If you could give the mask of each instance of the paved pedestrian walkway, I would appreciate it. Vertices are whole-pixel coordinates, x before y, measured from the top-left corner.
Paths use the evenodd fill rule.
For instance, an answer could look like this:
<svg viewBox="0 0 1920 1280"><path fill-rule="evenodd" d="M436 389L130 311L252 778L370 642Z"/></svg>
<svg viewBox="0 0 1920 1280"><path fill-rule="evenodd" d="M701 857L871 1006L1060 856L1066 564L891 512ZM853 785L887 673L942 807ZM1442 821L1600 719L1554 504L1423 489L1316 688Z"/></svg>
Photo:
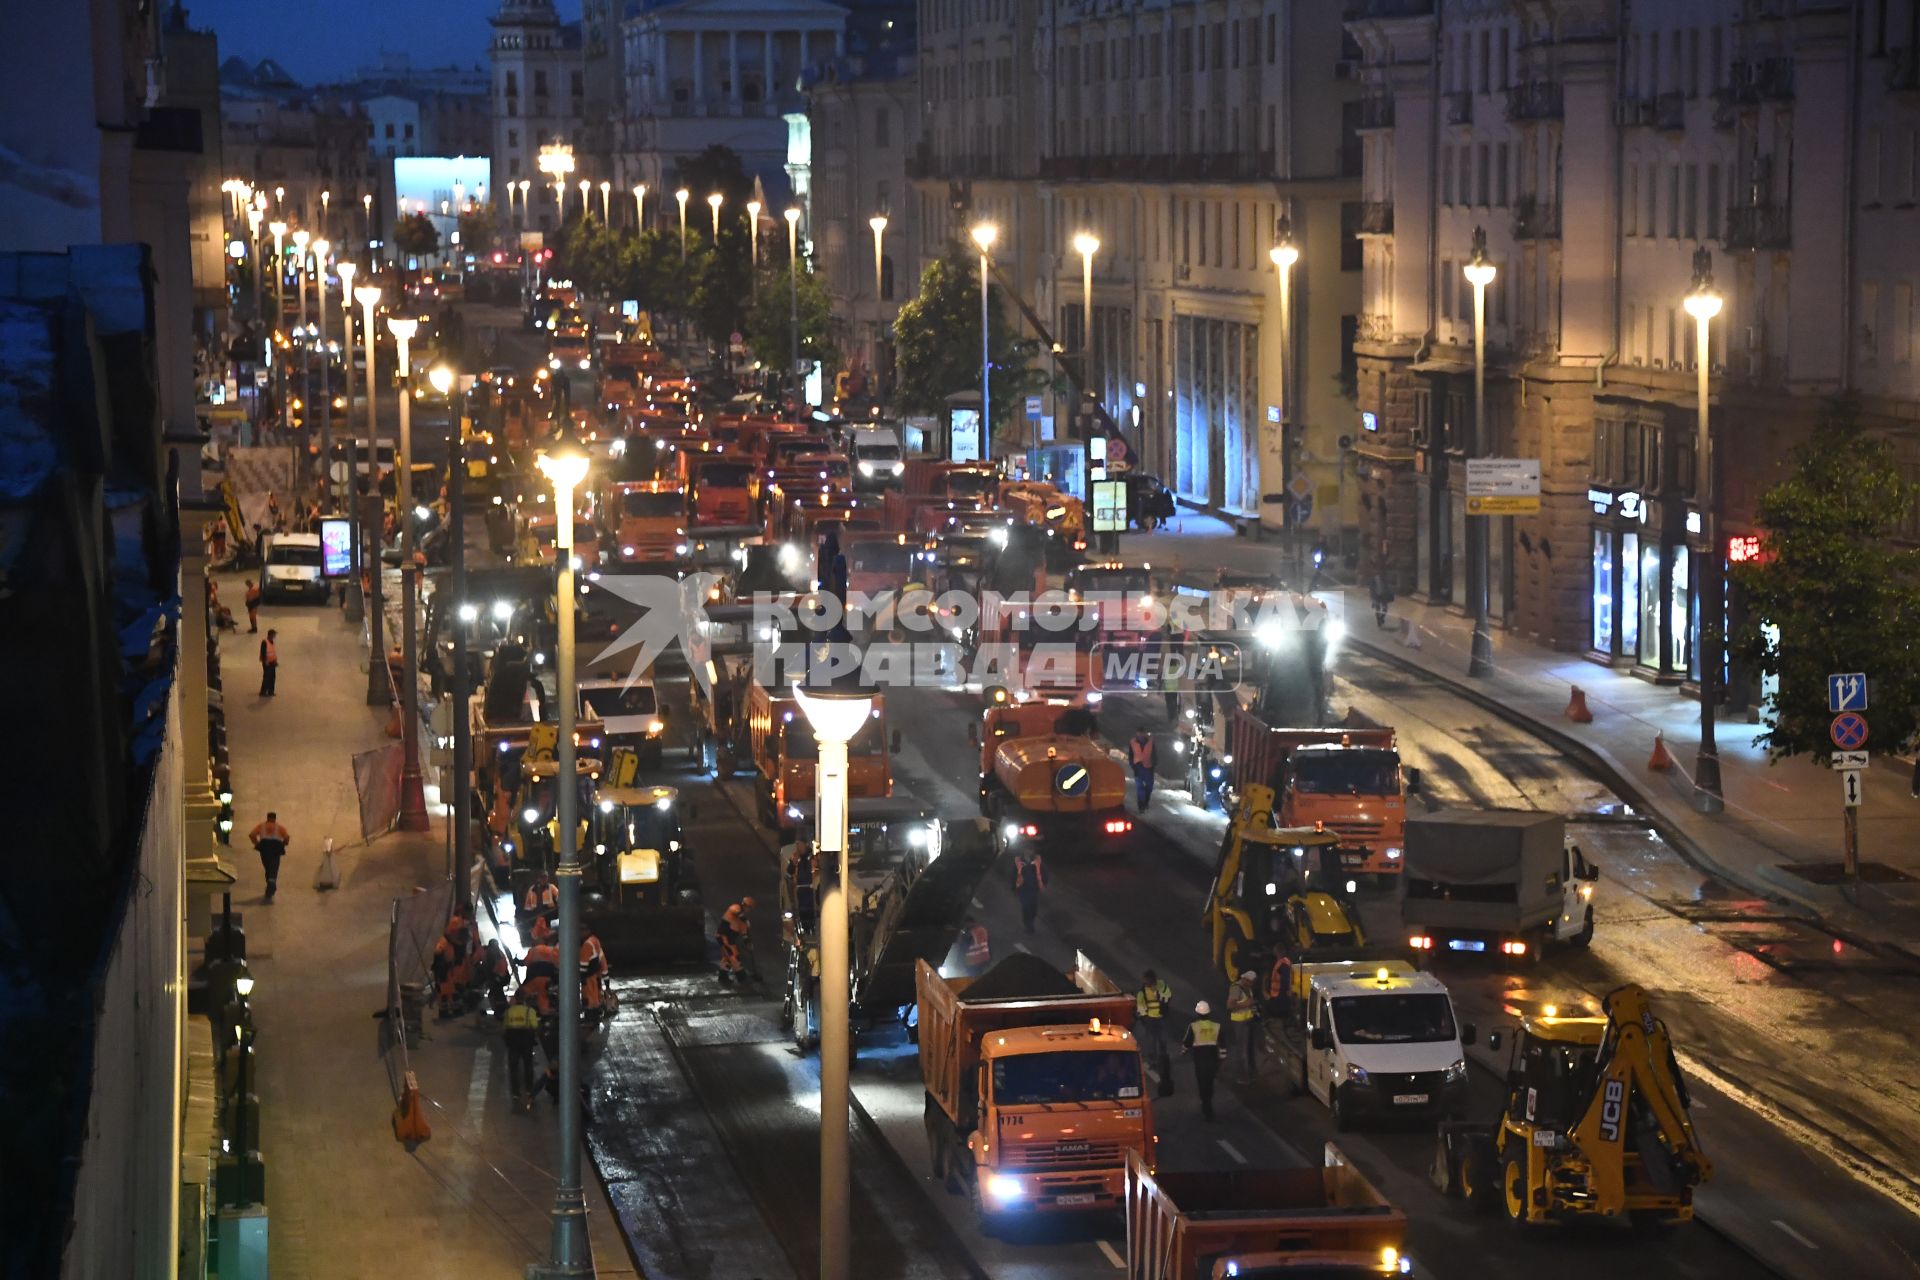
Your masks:
<svg viewBox="0 0 1920 1280"><path fill-rule="evenodd" d="M1485 678L1466 677L1471 624L1460 612L1411 600L1395 601L1386 627L1377 626L1365 590L1332 584L1319 593L1345 627L1346 642L1446 684L1496 714L1521 723L1589 765L1625 800L1652 818L1668 840L1695 864L1750 892L1788 901L1821 915L1833 929L1907 947L1920 925L1920 801L1911 796L1912 762L1883 756L1867 774L1859 819L1861 860L1913 878L1848 887L1820 883L1793 868L1815 871L1842 859L1842 783L1821 757L1769 763L1757 739L1765 727L1741 718L1722 717L1716 725L1726 811L1709 816L1694 809L1692 777L1699 734L1698 703L1673 688L1511 635L1494 634L1495 674ZM1237 536L1222 521L1187 513L1173 530L1124 537L1122 555L1183 571L1280 572L1284 563L1282 543ZM1583 691L1593 722L1579 725L1565 715L1575 686ZM1664 773L1648 769L1656 735L1662 735L1674 765Z"/></svg>
<svg viewBox="0 0 1920 1280"><path fill-rule="evenodd" d="M233 903L245 920L259 1038L258 1079L270 1218L270 1266L276 1280L410 1276L517 1277L546 1254L555 1160L555 1112L543 1102L530 1117L511 1111L502 1042L474 1019L427 1023L428 1039L412 1055L433 1136L410 1154L391 1134L392 1095L377 1048L378 1012L384 1004L389 911L393 900L447 875L446 833L438 821L430 834L392 834L360 846L349 756L384 743L385 712L364 706L365 670L358 629L345 623L336 608L291 605L263 608L261 625L278 628L281 670L276 699L257 698L256 636L225 637L222 660L239 830L245 832L272 807L293 835L275 903L266 906L259 863L240 841L232 859L241 872ZM600 1277L637 1275L585 1154L591 1240ZM324 840L334 837L345 883L327 894L311 888ZM220 585L237 600L238 577Z"/></svg>

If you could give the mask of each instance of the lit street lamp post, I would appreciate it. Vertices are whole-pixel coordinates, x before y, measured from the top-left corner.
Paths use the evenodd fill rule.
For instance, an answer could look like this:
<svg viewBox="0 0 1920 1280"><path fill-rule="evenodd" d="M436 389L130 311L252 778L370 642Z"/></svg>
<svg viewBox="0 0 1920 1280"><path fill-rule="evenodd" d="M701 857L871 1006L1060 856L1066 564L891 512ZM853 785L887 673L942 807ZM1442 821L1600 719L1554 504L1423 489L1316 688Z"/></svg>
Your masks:
<svg viewBox="0 0 1920 1280"><path fill-rule="evenodd" d="M981 317L981 341L982 363L981 382L982 404L979 437L984 454L987 450L987 443L991 438L990 392L989 285L990 260L989 253L997 238L999 228L991 223L978 223L971 229L971 236L979 250L980 259ZM1032 465L1037 468L1037 457Z"/></svg>
<svg viewBox="0 0 1920 1280"><path fill-rule="evenodd" d="M248 225L252 266L255 319L262 319L263 306L264 268L260 244L261 212L256 208L249 206L245 214Z"/></svg>
<svg viewBox="0 0 1920 1280"><path fill-rule="evenodd" d="M799 404L800 392L800 346L798 326L797 283L797 227L801 211L796 207L789 207L783 212L788 229L790 277L790 307L791 371L795 386L795 404Z"/></svg>
<svg viewBox="0 0 1920 1280"><path fill-rule="evenodd" d="M396 366L400 404L396 499L401 536L402 645L403 651L401 700L403 757L398 829L412 831L430 830L418 749L417 579L415 522L411 464L411 389L409 345L419 326L414 318L389 316L387 324L397 344Z"/></svg>
<svg viewBox="0 0 1920 1280"><path fill-rule="evenodd" d="M1697 653L1699 667L1700 735L1694 775L1694 803L1701 812L1716 813L1724 809L1715 722L1721 666L1720 624L1722 619L1723 564L1719 542L1714 462L1709 424L1710 322L1722 310L1723 300L1713 283L1710 251L1700 246L1694 253L1692 286L1682 305L1696 323L1696 463L1698 503L1705 549L1704 563L1699 567L1699 619ZM1855 807L1844 810L1848 826L1848 862L1853 861Z"/></svg>
<svg viewBox="0 0 1920 1280"><path fill-rule="evenodd" d="M469 863L471 837L469 803L472 773L467 660L467 627L477 614L467 597L464 539L459 534L465 479L464 449L467 402L463 391L456 402L453 397L458 379L453 370L443 364L432 369L428 376L433 387L448 403L450 414L448 479L448 519L452 524L450 555L453 599L457 602L453 630L454 648L451 687L453 754L451 784L443 787L442 801L452 825L453 864L457 901L471 907Z"/></svg>
<svg viewBox="0 0 1920 1280"><path fill-rule="evenodd" d="M296 285L300 318L293 334L300 344L302 376L299 395L302 408L300 437L293 440L292 482L297 489L301 480L300 462L304 443L310 436L312 419L311 390L311 344L306 332L308 323L306 293L308 269L307 252L311 237L305 228L292 232L291 239L296 251ZM290 415L287 423L291 434L292 420ZM290 407L292 397L288 397Z"/></svg>
<svg viewBox="0 0 1920 1280"><path fill-rule="evenodd" d="M331 194L330 190L324 190L319 194L322 206L322 212L320 222L320 232L322 236L326 236L328 229L328 222L330 211L330 200Z"/></svg>
<svg viewBox="0 0 1920 1280"><path fill-rule="evenodd" d="M636 236L644 231L645 227L644 218L644 202L648 189L646 184L637 184L632 191L636 204Z"/></svg>
<svg viewBox="0 0 1920 1280"><path fill-rule="evenodd" d="M681 188L674 192L679 212L680 251L683 264L687 258L687 207L691 192L685 188Z"/></svg>
<svg viewBox="0 0 1920 1280"><path fill-rule="evenodd" d="M1484 677L1492 674L1493 666L1489 618L1489 597L1491 516L1467 515L1468 591L1474 618L1468 672L1469 677ZM1473 288L1473 322L1475 351L1474 432L1470 457L1489 457L1490 442L1485 421L1485 291L1496 275L1496 267L1487 260L1484 228L1474 228L1471 258L1462 271Z"/></svg>
<svg viewBox="0 0 1920 1280"><path fill-rule="evenodd" d="M1098 237L1086 231L1075 235L1072 245L1082 258L1082 271L1083 294L1081 349L1081 374L1084 389L1088 395L1094 395L1093 368L1093 305L1092 284L1093 258L1100 248ZM1029 460L1029 477L1037 477L1039 473L1039 424L1037 420L1033 424L1033 445Z"/></svg>
<svg viewBox="0 0 1920 1280"><path fill-rule="evenodd" d="M267 342L276 382L280 385L279 409L281 430L291 432L291 420L286 391L287 381L284 368L285 354L276 349L274 340L283 322L284 314L284 241L288 228L287 222L276 219L267 224L274 241L275 300L276 309L267 333Z"/></svg>
<svg viewBox="0 0 1920 1280"><path fill-rule="evenodd" d="M574 494L586 477L589 461L585 451L565 428L538 459L538 466L552 485L556 523L557 704L556 819L559 835L555 878L559 889L558 946L566 979L558 983L558 1161L549 1259L529 1270L535 1276L589 1276L593 1273L581 1179L579 1127L581 1104L578 1082L580 987L575 968L580 947L579 911L581 870L578 855L575 656Z"/></svg>
<svg viewBox="0 0 1920 1280"><path fill-rule="evenodd" d="M364 242L368 257L368 268L372 272L372 258L373 238L371 234L371 217L372 195L368 193L362 195Z"/></svg>
<svg viewBox="0 0 1920 1280"><path fill-rule="evenodd" d="M874 245L875 291L876 300L880 300L883 292L884 274L883 267L884 261L883 242L884 234L889 224L889 218L884 214L877 214L870 219L868 224L873 234Z"/></svg>
<svg viewBox="0 0 1920 1280"><path fill-rule="evenodd" d="M343 259L335 267L341 282L342 357L345 380L345 407L348 444L344 485L346 508L350 515L350 563L355 567L345 587L345 611L348 622L358 623L364 615L364 599L360 580L361 538L357 470L359 452L352 425L354 395L353 280L357 272L357 264L350 259ZM334 483L332 479L333 458L329 456L326 463L330 486Z"/></svg>
<svg viewBox="0 0 1920 1280"><path fill-rule="evenodd" d="M849 1275L850 1255L849 1227L850 993L849 924L846 894L850 739L869 721L873 699L868 694L808 690L796 684L794 693L813 731L818 748L816 862L823 869L818 906L820 937L820 1054L820 1275L823 1280L844 1280Z"/></svg>
<svg viewBox="0 0 1920 1280"><path fill-rule="evenodd" d="M1299 543L1297 522L1291 517L1296 498L1291 491L1293 452L1289 435L1291 404L1288 382L1293 365L1291 343L1291 272L1301 255L1292 238L1290 218L1282 217L1278 225L1279 240L1270 250L1269 256L1275 267L1278 286L1278 339L1280 363L1276 394L1279 422L1273 426L1277 437L1277 461L1282 497L1280 511L1287 536L1291 571L1297 581L1299 574Z"/></svg>
<svg viewBox="0 0 1920 1280"><path fill-rule="evenodd" d="M370 585L366 605L372 658L369 665L367 705L390 706L392 695L384 633L384 600L382 547L384 506L377 503L378 514L361 536L361 558L356 558L356 572L365 571ZM354 290L354 298L362 305L366 372L367 454L374 495L378 499L379 457L378 453L375 309L383 293L379 286L361 285ZM360 530L365 518L354 480L354 527Z"/></svg>
<svg viewBox="0 0 1920 1280"><path fill-rule="evenodd" d="M709 195L706 200L710 207L712 218L712 239L717 253L720 228L720 211L725 197L720 193L716 192Z"/></svg>
<svg viewBox="0 0 1920 1280"><path fill-rule="evenodd" d="M746 205L749 223L750 243L751 295L757 299L758 233L758 221L762 206L758 200L750 200Z"/></svg>
<svg viewBox="0 0 1920 1280"><path fill-rule="evenodd" d="M611 181L602 179L599 186L602 197L602 220L604 224L610 227L610 197Z"/></svg>
<svg viewBox="0 0 1920 1280"><path fill-rule="evenodd" d="M322 486L326 497L325 510L333 511L334 487L331 472L332 463L331 444L331 365L327 342L327 260L331 247L327 239L313 241L318 315L318 349L322 364L320 407Z"/></svg>

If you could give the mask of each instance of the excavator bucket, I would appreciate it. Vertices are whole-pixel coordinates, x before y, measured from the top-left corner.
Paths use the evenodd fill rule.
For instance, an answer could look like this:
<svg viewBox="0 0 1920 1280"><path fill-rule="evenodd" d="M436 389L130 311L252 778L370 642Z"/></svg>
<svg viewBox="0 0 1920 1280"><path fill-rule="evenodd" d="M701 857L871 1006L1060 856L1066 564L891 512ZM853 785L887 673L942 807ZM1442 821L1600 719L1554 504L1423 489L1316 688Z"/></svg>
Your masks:
<svg viewBox="0 0 1920 1280"><path fill-rule="evenodd" d="M870 961L855 977L854 1003L868 1012L907 1006L916 1000L915 978L916 961L924 959L937 969L952 948L975 891L995 861L995 850L986 822L961 820L942 823L942 846L938 856L925 863L903 896L891 902L875 926Z"/></svg>

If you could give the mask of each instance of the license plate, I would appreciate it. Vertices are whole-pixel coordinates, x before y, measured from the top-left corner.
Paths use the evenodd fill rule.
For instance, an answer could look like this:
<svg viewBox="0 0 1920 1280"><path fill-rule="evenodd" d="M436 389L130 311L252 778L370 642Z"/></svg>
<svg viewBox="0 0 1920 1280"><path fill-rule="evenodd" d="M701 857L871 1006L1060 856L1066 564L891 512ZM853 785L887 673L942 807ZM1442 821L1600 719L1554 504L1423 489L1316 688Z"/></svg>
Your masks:
<svg viewBox="0 0 1920 1280"><path fill-rule="evenodd" d="M1485 940L1452 939L1448 944L1450 950L1461 952L1484 952L1486 948Z"/></svg>
<svg viewBox="0 0 1920 1280"><path fill-rule="evenodd" d="M1094 1204L1096 1197L1093 1193L1072 1193L1055 1196L1055 1203L1062 1206L1077 1206Z"/></svg>
<svg viewBox="0 0 1920 1280"><path fill-rule="evenodd" d="M1423 1105L1428 1103L1431 1095L1424 1093L1416 1094L1394 1095L1393 1100L1394 1105Z"/></svg>
<svg viewBox="0 0 1920 1280"><path fill-rule="evenodd" d="M1343 852L1341 856L1342 866L1346 868L1356 868L1364 866L1368 856L1364 853Z"/></svg>

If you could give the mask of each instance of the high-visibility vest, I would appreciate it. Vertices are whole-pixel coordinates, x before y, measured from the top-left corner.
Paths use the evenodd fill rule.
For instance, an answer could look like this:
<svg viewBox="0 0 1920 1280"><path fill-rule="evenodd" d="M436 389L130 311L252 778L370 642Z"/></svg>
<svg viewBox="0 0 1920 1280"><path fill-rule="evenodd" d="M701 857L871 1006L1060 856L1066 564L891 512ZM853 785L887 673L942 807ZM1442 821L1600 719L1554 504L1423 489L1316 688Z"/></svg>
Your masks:
<svg viewBox="0 0 1920 1280"><path fill-rule="evenodd" d="M1016 889L1024 886L1027 882L1027 876L1031 873L1036 888L1045 888L1045 877L1041 858L1036 855L1028 861L1016 864L1016 876L1015 885Z"/></svg>
<svg viewBox="0 0 1920 1280"><path fill-rule="evenodd" d="M539 1015L537 1009L528 1002L517 1000L508 1008L504 1021L505 1028L510 1031L535 1031L538 1027Z"/></svg>
<svg viewBox="0 0 1920 1280"><path fill-rule="evenodd" d="M582 941L579 962L583 969L596 973L603 973L608 969L604 950L597 937L590 936Z"/></svg>
<svg viewBox="0 0 1920 1280"><path fill-rule="evenodd" d="M1131 757L1134 767L1152 768L1155 763L1155 750L1153 741L1149 738L1144 741L1137 738L1131 741Z"/></svg>
<svg viewBox="0 0 1920 1280"><path fill-rule="evenodd" d="M1253 1020L1256 1013L1253 995L1244 985L1236 983L1229 993L1229 1017L1232 1022L1244 1022Z"/></svg>
<svg viewBox="0 0 1920 1280"><path fill-rule="evenodd" d="M543 888L537 885L529 887L524 900L525 912L532 913L550 911L557 908L559 896L557 886L549 884Z"/></svg>
<svg viewBox="0 0 1920 1280"><path fill-rule="evenodd" d="M1159 980L1156 984L1144 987L1136 993L1136 1008L1138 1016L1157 1020L1163 1018L1165 1005L1172 1000L1171 987L1163 980Z"/></svg>
<svg viewBox="0 0 1920 1280"><path fill-rule="evenodd" d="M971 965L984 964L990 959L990 948L988 932L985 927L976 923L967 932L966 961Z"/></svg>
<svg viewBox="0 0 1920 1280"><path fill-rule="evenodd" d="M262 640L262 662L267 665L277 665L277 646L273 640Z"/></svg>
<svg viewBox="0 0 1920 1280"><path fill-rule="evenodd" d="M1209 1018L1197 1018L1188 1026L1194 1048L1214 1047L1218 1045L1221 1034L1220 1025Z"/></svg>

